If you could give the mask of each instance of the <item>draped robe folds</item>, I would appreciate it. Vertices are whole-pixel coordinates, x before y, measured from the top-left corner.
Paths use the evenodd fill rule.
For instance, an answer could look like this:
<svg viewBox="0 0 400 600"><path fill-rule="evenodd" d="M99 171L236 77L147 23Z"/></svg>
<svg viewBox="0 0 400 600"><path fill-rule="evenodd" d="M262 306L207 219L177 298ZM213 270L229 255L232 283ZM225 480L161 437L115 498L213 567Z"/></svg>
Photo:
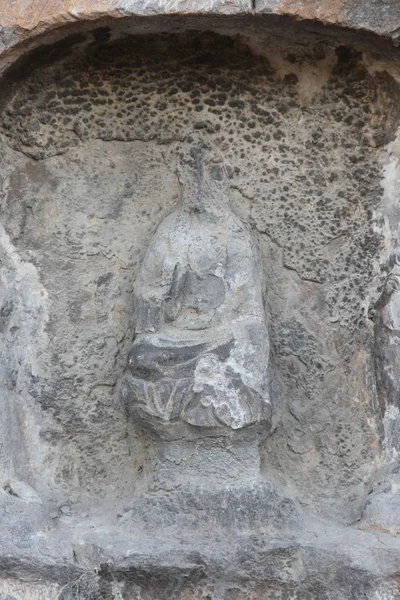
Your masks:
<svg viewBox="0 0 400 600"><path fill-rule="evenodd" d="M227 426L235 430L270 418L270 408L266 386L269 344L264 312L262 268L256 241L248 226L230 209L224 169L218 159L204 160L204 147L200 147L201 156L195 155L195 185L189 185L180 207L161 222L148 249L135 285L135 319L136 335L129 358L129 375L125 401L151 416L166 421L181 420L196 426Z"/></svg>

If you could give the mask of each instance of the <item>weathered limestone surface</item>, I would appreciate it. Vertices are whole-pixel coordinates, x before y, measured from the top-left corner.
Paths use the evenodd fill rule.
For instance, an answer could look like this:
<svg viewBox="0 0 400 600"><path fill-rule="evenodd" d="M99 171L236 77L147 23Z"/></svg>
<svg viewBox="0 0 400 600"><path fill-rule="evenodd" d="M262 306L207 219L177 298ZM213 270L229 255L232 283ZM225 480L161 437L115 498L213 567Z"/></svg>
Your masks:
<svg viewBox="0 0 400 600"><path fill-rule="evenodd" d="M198 14L203 15L246 15L271 14L292 16L298 19L314 20L326 24L365 30L397 39L400 26L400 10L397 0L206 0L202 1L190 0L49 0L45 2L38 0L3 0L0 9L0 25L3 29L2 42L4 51L24 40L54 28L79 21L93 20L105 17L119 18L127 16L182 15Z"/></svg>
<svg viewBox="0 0 400 600"><path fill-rule="evenodd" d="M399 599L400 523L399 303L400 59L397 43L400 15L397 2L317 1L141 2L136 1L1 2L0 183L0 600L201 599Z"/></svg>
<svg viewBox="0 0 400 600"><path fill-rule="evenodd" d="M246 224L233 213L230 207L228 174L221 155L207 143L204 137L191 134L180 152L179 180L183 187L181 206L161 222L147 251L134 288L134 304L135 340L129 355L129 374L125 381L124 400L129 411L152 424L182 422L198 427L239 429L262 422L266 433L271 419L271 410L267 382L269 343L263 300L264 285L261 258L256 240Z"/></svg>

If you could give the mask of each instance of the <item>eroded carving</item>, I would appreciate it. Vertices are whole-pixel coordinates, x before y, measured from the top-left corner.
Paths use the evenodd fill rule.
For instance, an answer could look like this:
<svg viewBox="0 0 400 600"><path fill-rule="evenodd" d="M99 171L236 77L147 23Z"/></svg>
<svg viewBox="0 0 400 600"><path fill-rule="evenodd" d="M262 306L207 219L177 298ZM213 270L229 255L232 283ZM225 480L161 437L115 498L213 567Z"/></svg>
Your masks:
<svg viewBox="0 0 400 600"><path fill-rule="evenodd" d="M179 177L183 191L181 206L161 222L148 249L135 285L135 313L136 335L129 358L130 375L124 387L124 398L128 408L148 419L153 417L167 422L180 420L195 426L215 427L222 426L238 429L270 418L270 406L267 393L268 335L264 314L262 269L255 237L246 224L233 213L229 204L229 182L223 159L202 137L190 136L180 154Z"/></svg>

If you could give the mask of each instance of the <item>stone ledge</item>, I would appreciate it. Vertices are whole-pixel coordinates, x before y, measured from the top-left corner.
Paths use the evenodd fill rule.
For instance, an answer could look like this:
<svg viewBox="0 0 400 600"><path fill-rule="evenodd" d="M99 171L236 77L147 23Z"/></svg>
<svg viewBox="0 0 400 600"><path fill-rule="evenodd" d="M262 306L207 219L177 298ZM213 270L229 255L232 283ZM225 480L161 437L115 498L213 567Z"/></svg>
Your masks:
<svg viewBox="0 0 400 600"><path fill-rule="evenodd" d="M50 0L50 2L35 2L31 0L21 0L17 4L10 0L5 0L0 7L0 26L36 32L46 29L56 24L61 25L78 21L91 20L103 17L144 16L176 14L212 14L227 15L247 13L252 13L252 0L207 0L200 2L193 0L97 0L93 1L65 0Z"/></svg>
<svg viewBox="0 0 400 600"><path fill-rule="evenodd" d="M262 533L244 532L234 537L209 531L201 534L180 532L181 542L177 549L173 537L161 529L157 538L143 534L129 535L122 531L101 530L94 525L79 526L73 531L61 524L58 529L36 536L30 549L13 549L10 543L3 543L0 558L0 597L76 600L119 598L158 600L193 598L215 600L255 600L273 598L291 598L313 600L376 600L380 598L397 598L400 591L398 576L400 569L400 553L392 536L374 531L364 531L351 528L336 528L314 521L300 537L289 533L282 540L268 538Z"/></svg>
<svg viewBox="0 0 400 600"><path fill-rule="evenodd" d="M391 39L396 43L400 33L400 6L397 0L387 0L383 2L356 0L207 0L200 2L193 0L50 0L46 3L33 0L2 0L0 7L0 55L19 45L47 32L69 25L74 25L106 18L115 19L126 17L150 17L172 15L186 17L198 15L229 17L241 15L253 16L270 14L290 17L326 25L337 26L347 29L361 30Z"/></svg>
<svg viewBox="0 0 400 600"><path fill-rule="evenodd" d="M315 20L327 25L335 25L352 29L361 29L396 40L399 34L400 22L400 4L395 0L294 0L255 0L255 13L272 13L292 16L299 19Z"/></svg>

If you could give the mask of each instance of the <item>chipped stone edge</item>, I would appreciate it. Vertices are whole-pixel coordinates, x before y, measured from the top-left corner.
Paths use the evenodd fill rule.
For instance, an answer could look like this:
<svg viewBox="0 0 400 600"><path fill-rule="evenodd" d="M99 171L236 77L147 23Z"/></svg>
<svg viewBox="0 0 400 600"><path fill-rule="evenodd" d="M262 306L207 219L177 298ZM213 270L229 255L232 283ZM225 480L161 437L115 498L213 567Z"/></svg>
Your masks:
<svg viewBox="0 0 400 600"><path fill-rule="evenodd" d="M36 20L33 14L28 20L29 8L25 10L25 16L11 13L11 5L0 7L0 60L9 57L11 63L16 59L41 36L57 31L59 36L61 29L67 26L89 23L100 19L141 18L145 17L149 19L165 16L195 17L193 16L226 17L228 25L229 17L242 15L254 17L272 15L288 17L297 20L313 22L328 26L334 26L347 30L362 31L390 39L397 45L398 30L400 32L400 7L392 9L393 15L390 29L370 18L369 11L369 2L365 4L361 14L352 15L352 10L355 5L355 0L339 1L337 10L331 10L332 6L325 0L310 3L300 0L293 3L286 0L207 0L196 2L184 0L86 0L77 3L77 9L72 0L59 0L53 13L49 13L45 16L39 14ZM38 4L32 1L32 14Z"/></svg>

